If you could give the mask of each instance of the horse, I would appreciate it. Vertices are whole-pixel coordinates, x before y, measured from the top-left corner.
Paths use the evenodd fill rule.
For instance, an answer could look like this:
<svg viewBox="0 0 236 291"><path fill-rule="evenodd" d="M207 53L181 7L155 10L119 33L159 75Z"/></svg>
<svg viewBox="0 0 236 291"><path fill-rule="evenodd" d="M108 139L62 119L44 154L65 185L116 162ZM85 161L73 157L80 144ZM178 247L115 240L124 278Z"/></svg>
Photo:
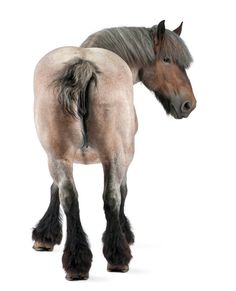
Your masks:
<svg viewBox="0 0 236 291"><path fill-rule="evenodd" d="M38 251L52 251L55 245L61 243L62 237L62 221L60 213L60 204L65 214L67 223L67 235L62 259L62 263L68 280L84 280L88 278L92 262L92 255L87 236L82 226L80 216L78 195L73 176L73 163L79 163L84 164L101 163L104 171L104 185L103 196L105 216L107 222L105 231L103 235L103 253L107 261L107 270L113 272L127 272L132 256L130 246L134 241L134 235L129 221L124 212L125 201L127 194L127 172L134 155L134 138L138 128L137 118L133 102L133 84L141 81L149 90L153 91L167 113L177 119L186 118L196 106L196 101L191 84L186 72L192 61L191 55L180 35L182 28L182 24L172 32L164 27L166 22L162 21L150 28L136 27L122 27L103 30L92 35L79 47L64 47L55 49L44 56L36 66L34 76L34 108L35 124L38 137L47 155L49 171L53 181L51 188L51 194L50 203L47 210L32 232L33 248Z"/></svg>

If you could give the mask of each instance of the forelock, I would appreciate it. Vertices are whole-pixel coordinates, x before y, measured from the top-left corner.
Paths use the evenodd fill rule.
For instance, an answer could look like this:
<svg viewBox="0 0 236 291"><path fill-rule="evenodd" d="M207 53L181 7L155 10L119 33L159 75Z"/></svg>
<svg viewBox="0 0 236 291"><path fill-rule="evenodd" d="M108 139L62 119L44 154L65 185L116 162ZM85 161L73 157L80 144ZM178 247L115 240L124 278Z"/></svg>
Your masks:
<svg viewBox="0 0 236 291"><path fill-rule="evenodd" d="M193 61L192 57L186 45L182 39L175 33L171 31L166 29L164 38L163 39L161 45L157 51L156 53L158 58L162 59L167 57L170 58L175 63L182 67L187 68L190 66Z"/></svg>

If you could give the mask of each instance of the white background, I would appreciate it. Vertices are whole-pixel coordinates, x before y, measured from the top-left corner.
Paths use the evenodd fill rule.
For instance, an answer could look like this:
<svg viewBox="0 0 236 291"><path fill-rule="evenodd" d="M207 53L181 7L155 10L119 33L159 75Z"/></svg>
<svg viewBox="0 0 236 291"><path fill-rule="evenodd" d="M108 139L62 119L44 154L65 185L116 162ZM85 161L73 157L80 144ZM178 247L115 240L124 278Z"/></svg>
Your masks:
<svg viewBox="0 0 236 291"><path fill-rule="evenodd" d="M236 27L234 1L163 1L159 0L131 1L75 1L70 0L62 1L15 1L7 0L0 3L0 111L1 154L0 167L1 174L0 201L0 290L9 290L122 290L136 289L157 290L192 290L236 290L236 188L235 184L236 172L236 134L235 57L236 47L235 43ZM133 257L128 274L108 273L102 253L101 235L106 226L102 206L103 177L100 165L75 167L75 178L80 197L81 214L84 227L89 236L94 258L89 280L84 282L66 282L61 264L63 245L56 247L54 253L38 253L32 250L31 229L46 210L49 200L49 190L51 179L48 173L46 156L38 141L33 125L33 101L32 78L35 65L44 54L57 47L67 45L79 45L89 34L103 28L115 26L144 26L149 27L166 18L166 27L173 30L184 20L182 36L193 55L194 63L188 72L198 103L197 108L188 119L179 121L165 115L164 110L151 93L141 83L135 86L135 103L139 120L139 131L136 138L136 153L128 175L129 194L126 209L136 235L136 244L132 247Z"/></svg>

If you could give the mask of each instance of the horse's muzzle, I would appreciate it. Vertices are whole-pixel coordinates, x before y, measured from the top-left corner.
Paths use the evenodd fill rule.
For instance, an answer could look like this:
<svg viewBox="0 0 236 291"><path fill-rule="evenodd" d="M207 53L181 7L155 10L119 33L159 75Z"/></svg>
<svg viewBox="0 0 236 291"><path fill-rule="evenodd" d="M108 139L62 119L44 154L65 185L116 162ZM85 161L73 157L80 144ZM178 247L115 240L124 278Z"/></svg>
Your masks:
<svg viewBox="0 0 236 291"><path fill-rule="evenodd" d="M194 109L195 109L196 105L196 100L195 102L189 101L185 101L179 106L175 106L172 102L171 105L170 112L173 117L177 119L187 118Z"/></svg>

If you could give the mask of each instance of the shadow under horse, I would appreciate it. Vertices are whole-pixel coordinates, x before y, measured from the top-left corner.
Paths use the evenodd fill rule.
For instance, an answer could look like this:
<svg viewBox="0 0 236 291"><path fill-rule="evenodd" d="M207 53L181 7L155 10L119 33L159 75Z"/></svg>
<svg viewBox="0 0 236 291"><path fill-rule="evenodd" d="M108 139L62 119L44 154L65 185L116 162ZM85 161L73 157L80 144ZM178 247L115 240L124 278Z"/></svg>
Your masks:
<svg viewBox="0 0 236 291"><path fill-rule="evenodd" d="M153 91L167 113L178 119L187 117L196 106L196 102L191 85L186 72L192 61L189 51L180 36L182 24L174 31L166 30L164 20L151 28L125 27L106 29L92 35L79 47L64 47L53 50L43 57L36 66L34 78L34 90L35 96L34 109L36 130L40 141L47 154L49 169L53 182L51 189L51 199L48 209L33 231L34 249L41 251L52 251L55 244L60 244L62 237L62 226L60 214L60 203L65 213L67 222L67 236L62 261L67 280L79 280L88 278L92 260L92 256L87 237L83 229L80 219L78 196L73 176L73 163L79 163L86 164L101 163L104 171L104 189L103 193L104 207L107 224L103 237L103 252L108 264L107 269L111 271L124 272L128 271L130 261L132 257L129 245L134 242L134 236L129 221L124 212L125 201L127 194L127 172L134 155L134 138L138 128L137 119L133 102L133 84L140 81L149 89Z"/></svg>

